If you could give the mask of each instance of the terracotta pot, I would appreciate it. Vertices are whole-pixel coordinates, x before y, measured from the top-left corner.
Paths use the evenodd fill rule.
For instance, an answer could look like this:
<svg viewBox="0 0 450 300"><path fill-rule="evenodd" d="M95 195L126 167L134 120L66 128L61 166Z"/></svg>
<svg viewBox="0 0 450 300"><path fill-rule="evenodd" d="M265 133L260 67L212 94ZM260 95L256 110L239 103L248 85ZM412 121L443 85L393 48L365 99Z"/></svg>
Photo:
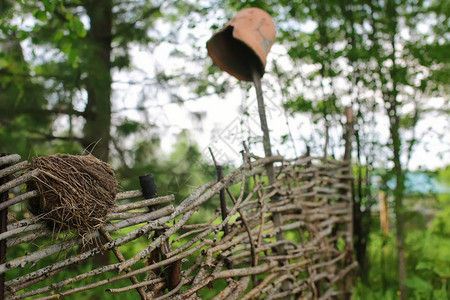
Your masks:
<svg viewBox="0 0 450 300"><path fill-rule="evenodd" d="M275 40L276 31L274 22L269 14L263 10L258 8L246 8L237 13L225 26L225 27L213 35L207 43L208 52L215 64L225 71L241 80L248 81L252 81L252 68L256 68L261 77L263 76L266 63L266 58L269 51Z"/></svg>

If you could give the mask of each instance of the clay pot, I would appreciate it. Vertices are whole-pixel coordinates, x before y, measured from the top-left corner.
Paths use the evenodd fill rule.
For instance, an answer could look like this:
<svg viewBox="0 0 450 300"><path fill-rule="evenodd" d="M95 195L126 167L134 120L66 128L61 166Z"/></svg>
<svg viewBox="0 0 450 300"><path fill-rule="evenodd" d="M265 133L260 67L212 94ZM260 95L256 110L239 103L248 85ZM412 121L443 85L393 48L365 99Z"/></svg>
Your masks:
<svg viewBox="0 0 450 300"><path fill-rule="evenodd" d="M275 40L276 31L274 22L269 14L263 10L258 8L247 8L238 12L225 26L225 27L213 35L207 43L208 53L216 64L223 70L241 80L248 81L252 81L252 69L256 69L260 76L263 76L266 63L266 58L269 51Z"/></svg>

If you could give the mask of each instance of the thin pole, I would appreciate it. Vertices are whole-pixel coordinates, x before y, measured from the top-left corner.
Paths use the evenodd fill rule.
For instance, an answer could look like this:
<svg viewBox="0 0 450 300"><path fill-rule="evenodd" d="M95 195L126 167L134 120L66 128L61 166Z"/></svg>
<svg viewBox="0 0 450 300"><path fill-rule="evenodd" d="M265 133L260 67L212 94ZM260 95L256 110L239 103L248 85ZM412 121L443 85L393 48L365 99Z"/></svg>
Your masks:
<svg viewBox="0 0 450 300"><path fill-rule="evenodd" d="M7 217L8 207L6 207L0 211L0 233L7 232ZM6 239L0 240L0 264L6 263ZM0 298L1 300L5 299L5 275L4 273L0 275ZM5 203L8 199L8 190L7 190L0 194L0 203ZM0 186L8 182L8 176L4 176L6 177L0 178ZM6 166L0 166L0 170L1 169L8 167L8 163ZM6 156L6 154L1 154L0 157Z"/></svg>
<svg viewBox="0 0 450 300"><path fill-rule="evenodd" d="M261 77L258 72L254 67L252 70L252 77L256 92L261 129L263 133L263 143L265 155L267 157L273 156L272 155L270 137L268 127L263 96L262 92L261 81ZM275 177L273 169L273 163L266 164L269 185L272 185L275 181Z"/></svg>
<svg viewBox="0 0 450 300"><path fill-rule="evenodd" d="M261 84L261 77L259 73L256 68L252 68L252 78L255 88L256 92L261 129L263 133L263 145L266 158L272 156L270 137L269 132L266 115L264 102ZM275 177L273 163L269 163L265 165L267 173L269 186L275 183ZM283 224L282 214L278 212L273 212L273 221L276 228L280 228ZM286 253L285 249L283 244L276 247L277 255L285 255ZM282 284L282 290L286 291L291 290L291 286L290 282L285 280ZM284 232L280 230L276 235L278 241L284 240ZM276 195L271 198L271 202L275 202L278 201L278 197ZM283 265L287 265L289 261L284 260L280 262ZM292 296L290 296L286 299L292 299Z"/></svg>

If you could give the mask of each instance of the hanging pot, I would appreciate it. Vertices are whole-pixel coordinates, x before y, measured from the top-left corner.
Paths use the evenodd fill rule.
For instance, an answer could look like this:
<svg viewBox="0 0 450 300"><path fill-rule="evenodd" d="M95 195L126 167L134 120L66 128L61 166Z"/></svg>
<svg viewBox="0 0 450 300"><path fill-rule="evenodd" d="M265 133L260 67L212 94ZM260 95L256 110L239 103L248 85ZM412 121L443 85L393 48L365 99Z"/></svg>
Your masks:
<svg viewBox="0 0 450 300"><path fill-rule="evenodd" d="M275 40L276 31L274 22L269 14L263 10L258 8L247 8L238 12L225 26L225 27L213 35L207 43L208 53L216 64L223 70L241 80L248 81L252 81L252 69L256 69L260 76L263 76L266 63L266 58L269 51Z"/></svg>

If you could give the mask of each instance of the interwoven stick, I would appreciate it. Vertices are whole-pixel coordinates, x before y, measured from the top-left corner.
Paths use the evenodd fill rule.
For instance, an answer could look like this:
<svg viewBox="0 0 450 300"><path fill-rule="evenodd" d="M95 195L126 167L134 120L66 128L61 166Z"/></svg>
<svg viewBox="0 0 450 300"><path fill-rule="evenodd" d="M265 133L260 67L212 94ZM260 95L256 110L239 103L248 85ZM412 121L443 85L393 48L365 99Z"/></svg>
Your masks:
<svg viewBox="0 0 450 300"><path fill-rule="evenodd" d="M30 167L30 163L26 161L25 161L18 163L0 170L0 178L11 175L22 170L24 170Z"/></svg>
<svg viewBox="0 0 450 300"><path fill-rule="evenodd" d="M21 202L26 200L30 199L39 195L39 192L35 190L34 191L30 191L23 194L19 195L4 202L0 204L0 210L4 209L10 206Z"/></svg>
<svg viewBox="0 0 450 300"><path fill-rule="evenodd" d="M0 193L6 192L7 191L11 189L27 182L33 178L34 177L36 176L41 172L37 169L34 170L21 176L6 183L2 185L0 185Z"/></svg>
<svg viewBox="0 0 450 300"><path fill-rule="evenodd" d="M161 295L162 299L183 295L180 290L191 291L190 297L195 297L196 293L205 286L205 281L213 283L219 274L234 277L234 273L226 273L216 266L221 261L232 261L238 270L254 264L254 256L259 257L257 266L280 260L290 260L287 264L266 270L262 273L244 275L242 280L234 281L229 277L224 277L232 288L238 282L244 283L249 277L264 273L264 278L272 277L263 288L260 284L265 281L262 277L252 289L257 298L264 295L267 299L285 297L303 291L307 291L302 295L311 295L311 287L303 280L291 281L310 268L312 281L317 282L326 278L331 281L340 280L339 269L333 266L342 261L342 253L333 247L338 238L347 236L344 232L339 232L331 238L327 238L335 224L347 223L352 220L348 204L351 199L346 195L339 195L345 188L337 179L347 166L327 161L325 167L304 165L315 158L308 157L284 162L281 167L275 167L279 180L270 186L255 185L253 190L242 193L242 187L263 171L261 161L251 162L226 176L221 186L213 182L208 183L176 207L173 207L169 214L155 222L150 230L158 228L167 234L161 240L168 239L173 232L179 233L180 241L187 238L188 242L173 250L168 254L168 258L155 265L148 266L137 269L130 274L114 276L108 281L100 281L91 283L53 295L45 296L41 299L56 298L121 280L127 280L132 276L169 265L176 260L190 257L195 253L196 259L190 270L198 269L202 277L193 276L183 271L180 284L168 294ZM238 203L230 208L230 214L224 222L217 223L215 215L205 223L189 224L191 213L197 211L201 205L215 196L220 188L225 188L231 193L230 187L240 183L239 195L235 197ZM64 287L68 284L86 279L103 273L117 270L124 266L121 262L95 269L52 285L18 295L10 295L11 299L22 299L28 296L37 295ZM308 238L300 243L288 240L282 241L287 254L270 253L277 246L272 239L279 232L291 232L296 230L309 232ZM131 225L130 218L138 211L129 211L136 208L122 206L117 212L113 212L110 216L126 218L121 223ZM28 226L38 224L39 219L32 221L21 221L8 225L8 229L24 229ZM37 229L24 236L13 235L8 242L12 245L41 232ZM283 224L275 227L269 216L275 212L283 214ZM138 191L132 191L115 197L123 199L143 197ZM286 279L292 282L292 290L287 291L281 290L281 282ZM225 224L230 224L230 233L225 237L218 237ZM14 291L19 291L27 286L27 281L9 287ZM226 298L245 297L245 292L236 290ZM159 291L165 286L163 281L149 283ZM280 195L278 203L268 203L269 198L276 193ZM168 224L172 224L175 217L179 226L171 232ZM37 282L46 276L42 274L28 282ZM128 290L136 288L136 283L128 286ZM252 255L252 244L257 244ZM211 277L211 272L214 268L215 277ZM44 274L51 275L59 269ZM310 255L310 259L304 259L304 255ZM189 299L188 294L184 294L184 299ZM200 249L206 250L202 255ZM324 256L330 259L321 260ZM67 266L63 265L61 271Z"/></svg>
<svg viewBox="0 0 450 300"><path fill-rule="evenodd" d="M114 241L113 239L109 233L104 227L105 226L100 226L99 231L102 236L110 243ZM120 262L124 262L125 260L124 256L123 255L120 251L117 246L115 246L111 248L116 257ZM141 299L145 300L147 299L145 291L142 287L137 287L136 289L140 295ZM132 276L129 278L133 285L134 284L138 284L138 279L134 276ZM124 270L128 273L132 271L131 268Z"/></svg>
<svg viewBox="0 0 450 300"><path fill-rule="evenodd" d="M4 165L8 165L13 164L17 162L21 159L20 155L16 154L11 154L9 155L1 156L0 159L0 166Z"/></svg>

